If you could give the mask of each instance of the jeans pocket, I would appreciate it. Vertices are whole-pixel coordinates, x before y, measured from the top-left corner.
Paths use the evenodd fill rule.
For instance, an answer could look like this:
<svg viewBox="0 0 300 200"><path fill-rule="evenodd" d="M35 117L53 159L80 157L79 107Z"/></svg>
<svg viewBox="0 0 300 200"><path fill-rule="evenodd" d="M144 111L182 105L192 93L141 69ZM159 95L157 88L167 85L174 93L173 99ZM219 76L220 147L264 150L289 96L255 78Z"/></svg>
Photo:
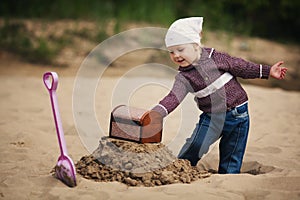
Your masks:
<svg viewBox="0 0 300 200"><path fill-rule="evenodd" d="M248 106L246 105L242 105L244 106L236 107L236 108L232 110L232 115L236 118L244 118L249 116L248 111Z"/></svg>

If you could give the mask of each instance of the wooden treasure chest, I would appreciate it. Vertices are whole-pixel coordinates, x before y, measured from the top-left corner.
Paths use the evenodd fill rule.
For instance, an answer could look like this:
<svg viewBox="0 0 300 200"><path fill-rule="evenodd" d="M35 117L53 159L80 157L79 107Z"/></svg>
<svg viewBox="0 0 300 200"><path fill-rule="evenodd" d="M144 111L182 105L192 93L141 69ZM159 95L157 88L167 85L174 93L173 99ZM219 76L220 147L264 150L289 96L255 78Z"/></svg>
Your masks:
<svg viewBox="0 0 300 200"><path fill-rule="evenodd" d="M157 143L161 142L162 136L163 117L159 113L155 111L147 111L143 109L136 108L123 105L118 105L120 106L115 107L111 113L110 124L109 137L133 141L141 143Z"/></svg>

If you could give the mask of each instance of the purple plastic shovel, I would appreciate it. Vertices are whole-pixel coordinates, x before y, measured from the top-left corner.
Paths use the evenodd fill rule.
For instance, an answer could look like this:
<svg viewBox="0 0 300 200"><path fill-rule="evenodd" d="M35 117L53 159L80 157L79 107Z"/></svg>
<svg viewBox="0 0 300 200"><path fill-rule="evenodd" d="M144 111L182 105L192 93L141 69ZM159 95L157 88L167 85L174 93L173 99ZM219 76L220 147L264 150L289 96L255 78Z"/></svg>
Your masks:
<svg viewBox="0 0 300 200"><path fill-rule="evenodd" d="M46 72L43 77L43 80L46 87L49 92L51 101L52 109L53 112L56 129L61 155L59 157L57 163L55 167L55 176L67 185L71 187L75 187L76 185L76 172L74 164L72 160L68 155L66 146L65 141L64 134L61 121L56 93L56 91L58 84L58 76L56 72Z"/></svg>

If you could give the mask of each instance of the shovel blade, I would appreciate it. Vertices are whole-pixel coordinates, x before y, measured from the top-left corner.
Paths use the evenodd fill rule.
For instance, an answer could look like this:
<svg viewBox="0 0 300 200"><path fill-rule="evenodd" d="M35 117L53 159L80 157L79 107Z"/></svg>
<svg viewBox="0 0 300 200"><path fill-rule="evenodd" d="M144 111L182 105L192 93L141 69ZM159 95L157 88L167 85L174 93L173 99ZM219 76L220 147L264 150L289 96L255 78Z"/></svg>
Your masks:
<svg viewBox="0 0 300 200"><path fill-rule="evenodd" d="M76 179L75 168L73 162L69 157L63 156L64 157L60 157L56 166L55 167L55 176L69 187L74 187L78 184L76 184Z"/></svg>

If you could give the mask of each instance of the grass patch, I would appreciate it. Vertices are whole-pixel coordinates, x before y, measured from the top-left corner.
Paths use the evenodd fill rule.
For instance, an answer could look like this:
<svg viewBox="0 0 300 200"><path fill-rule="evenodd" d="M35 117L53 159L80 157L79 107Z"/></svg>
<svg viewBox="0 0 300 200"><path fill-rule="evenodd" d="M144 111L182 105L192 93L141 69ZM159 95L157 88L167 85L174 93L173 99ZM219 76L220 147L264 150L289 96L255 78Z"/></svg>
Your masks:
<svg viewBox="0 0 300 200"><path fill-rule="evenodd" d="M81 28L83 29L75 30L67 30L65 31L66 35L69 35L69 37L77 37L94 42L100 42L108 38L109 36L106 32L105 30L99 29L97 31L91 30L87 28Z"/></svg>
<svg viewBox="0 0 300 200"><path fill-rule="evenodd" d="M25 60L33 63L46 64L55 64L55 59L61 52L65 47L70 46L72 47L75 38L81 38L93 42L98 43L109 37L106 31L100 28L95 31L85 27L80 29L78 28L65 28L61 30L61 34L57 34L57 30L51 31L46 30L48 27L46 23L42 24L42 28L38 28L30 29L26 26L25 22L19 21L11 21L5 20L0 26L0 49L11 52L20 56Z"/></svg>
<svg viewBox="0 0 300 200"><path fill-rule="evenodd" d="M0 27L0 44L2 50L6 50L18 54L27 60L31 62L38 63L52 63L53 58L59 53L62 48L72 41L68 38L56 37L52 35L47 36L37 36L32 32L27 29L24 23L18 22L11 22L5 21L4 25Z"/></svg>

